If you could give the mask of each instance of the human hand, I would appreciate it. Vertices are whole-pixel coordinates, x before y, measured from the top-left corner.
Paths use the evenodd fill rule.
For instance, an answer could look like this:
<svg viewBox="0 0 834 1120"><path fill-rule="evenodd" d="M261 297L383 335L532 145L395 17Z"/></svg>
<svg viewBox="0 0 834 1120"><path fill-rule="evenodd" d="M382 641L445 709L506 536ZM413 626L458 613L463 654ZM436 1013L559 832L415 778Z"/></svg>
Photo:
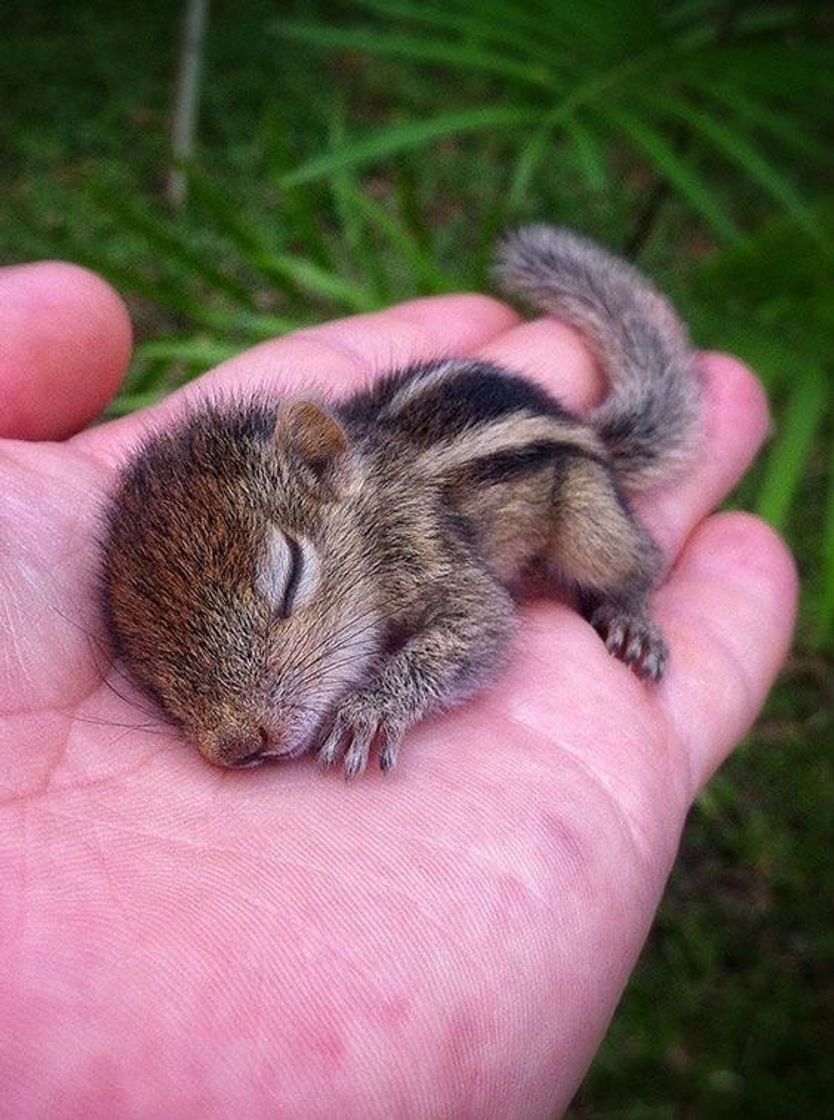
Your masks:
<svg viewBox="0 0 834 1120"><path fill-rule="evenodd" d="M794 619L795 579L790 559L773 533L747 514L708 516L749 463L767 428L766 408L754 379L731 358L703 358L709 391L708 444L686 479L640 502L640 512L674 565L652 606L672 645L667 679L648 688L609 655L588 624L569 608L548 601L524 608L510 667L491 688L456 711L427 721L411 733L393 774L371 770L356 784L317 770L312 759L241 772L214 770L181 741L106 655L95 593L100 509L117 469L144 430L141 415L102 425L61 443L0 441L0 884L0 1075L6 1116L345 1117L550 1117L566 1106L593 1055L652 921L692 798L752 721L784 655ZM231 386L294 388L313 381L345 392L370 373L441 352L487 356L538 378L567 403L581 408L601 389L579 339L552 320L520 325L508 308L482 297L455 296L413 302L260 345L163 403L158 412L175 414L188 396ZM129 331L124 310L105 284L72 266L40 265L0 272L0 435L45 440L76 431L112 394L128 357Z"/></svg>

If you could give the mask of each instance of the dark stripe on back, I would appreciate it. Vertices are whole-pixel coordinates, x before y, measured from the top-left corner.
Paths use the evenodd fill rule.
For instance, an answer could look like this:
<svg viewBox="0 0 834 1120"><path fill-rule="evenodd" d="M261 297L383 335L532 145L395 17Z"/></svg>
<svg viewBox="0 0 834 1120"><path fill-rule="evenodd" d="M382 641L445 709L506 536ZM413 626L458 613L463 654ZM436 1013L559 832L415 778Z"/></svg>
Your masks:
<svg viewBox="0 0 834 1120"><path fill-rule="evenodd" d="M463 432L473 426L497 420L522 411L534 415L562 418L569 414L540 387L487 362L462 363L459 368L415 395L394 416L381 418L380 423L386 428L406 436L412 442L424 446ZM357 420L364 411L367 420L373 419L366 411L374 404L377 411L390 402L400 388L422 373L435 368L439 363L407 370L386 380L379 390L353 398L339 411L347 420Z"/></svg>
<svg viewBox="0 0 834 1120"><path fill-rule="evenodd" d="M584 458L602 464L604 460L568 442L543 440L499 452L469 461L453 472L452 479L455 485L463 482L474 484L494 484L512 481L546 467L560 464L569 459Z"/></svg>

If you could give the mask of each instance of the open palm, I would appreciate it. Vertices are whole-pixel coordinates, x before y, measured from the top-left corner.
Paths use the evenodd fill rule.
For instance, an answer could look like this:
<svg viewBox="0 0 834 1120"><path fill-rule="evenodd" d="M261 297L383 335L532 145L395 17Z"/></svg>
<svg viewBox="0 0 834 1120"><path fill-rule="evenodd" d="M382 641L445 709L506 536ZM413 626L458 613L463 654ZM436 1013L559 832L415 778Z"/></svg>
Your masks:
<svg viewBox="0 0 834 1120"><path fill-rule="evenodd" d="M171 730L108 654L96 603L97 537L103 497L145 426L140 415L100 426L61 442L104 403L122 372L130 340L124 310L106 285L72 266L40 265L0 273L0 429L0 525L0 1075L6 1116L334 1117L548 1117L567 1104L593 1054L651 923L692 797L754 717L784 653L794 617L794 569L781 544L762 524L740 513L707 517L751 459L767 427L764 401L751 375L730 358L703 358L710 399L707 445L688 477L640 508L672 565L653 605L673 648L668 678L649 689L609 656L591 628L566 606L542 602L525 607L510 667L492 688L454 713L427 721L408 737L397 770L346 784L338 772L319 773L311 759L246 772L213 770ZM188 395L227 386L274 386L278 393L312 383L340 393L392 365L444 353L485 355L538 378L568 403L581 408L601 389L581 341L554 321L523 324L503 305L475 295L423 300L322 327L252 349L159 407L174 414Z"/></svg>

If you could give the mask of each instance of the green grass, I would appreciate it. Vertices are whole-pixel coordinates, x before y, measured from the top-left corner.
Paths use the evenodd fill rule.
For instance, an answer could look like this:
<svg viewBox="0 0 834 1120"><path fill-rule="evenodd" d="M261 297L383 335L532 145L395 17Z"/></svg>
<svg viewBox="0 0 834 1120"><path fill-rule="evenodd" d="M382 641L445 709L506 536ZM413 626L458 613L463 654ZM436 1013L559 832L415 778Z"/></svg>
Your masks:
<svg viewBox="0 0 834 1120"><path fill-rule="evenodd" d="M631 6L607 4L592 35L583 5L562 5L543 31L536 4L387 1L288 4L285 17L267 0L212 6L199 148L186 215L170 215L161 196L167 157L166 121L179 36L178 5L19 4L5 12L4 96L0 100L0 256L6 261L61 255L99 268L127 295L141 345L114 413L134 409L248 344L306 323L428 292L485 286L490 243L505 222L550 217L634 253L684 307L699 344L737 351L761 371L775 404L776 432L768 451L733 501L761 512L790 536L805 584L797 650L757 729L696 805L656 928L572 1115L578 1117L819 1116L834 1092L834 1073L824 1039L834 1037L834 767L829 746L834 738L834 483L832 383L834 192L830 188L832 137L819 87L834 71L815 5L643 4L648 32L623 21ZM576 38L567 21L585 12L584 51L564 51ZM795 41L815 61L814 77L783 47ZM716 43L714 16L734 12Z"/></svg>

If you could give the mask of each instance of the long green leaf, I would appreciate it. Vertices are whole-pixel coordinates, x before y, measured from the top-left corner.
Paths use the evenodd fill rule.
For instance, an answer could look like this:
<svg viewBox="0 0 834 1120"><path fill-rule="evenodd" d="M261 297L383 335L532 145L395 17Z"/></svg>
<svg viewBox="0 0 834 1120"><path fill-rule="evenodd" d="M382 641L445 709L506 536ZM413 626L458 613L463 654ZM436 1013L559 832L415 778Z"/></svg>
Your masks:
<svg viewBox="0 0 834 1120"><path fill-rule="evenodd" d="M606 35L611 13L612 0L572 0L571 4L555 3L550 0L480 0L476 6L469 0L453 0L454 6L483 15L494 25L511 29L522 29L539 38L542 43L552 44L555 52L570 51L574 59L578 58L585 42L596 42ZM571 17L575 12L582 25L582 36L577 36ZM432 0L436 6L443 7L447 0ZM600 12L601 16L594 17L594 12ZM589 4L593 7L593 11L588 10Z"/></svg>
<svg viewBox="0 0 834 1120"><path fill-rule="evenodd" d="M545 67L516 61L501 54L468 44L457 44L424 36L386 33L375 27L357 30L290 22L273 24L273 29L279 36L317 46L407 58L428 63L473 69L524 84L547 89L555 89L552 75Z"/></svg>
<svg viewBox="0 0 834 1120"><path fill-rule="evenodd" d="M248 262L253 254L261 253L269 248L269 242L262 229L245 222L240 214L239 209L202 170L192 164L187 171L189 187L193 200L205 210L210 217L214 228L233 243L239 250Z"/></svg>
<svg viewBox="0 0 834 1120"><path fill-rule="evenodd" d="M450 291L454 287L437 264L433 250L425 250L410 230L381 204L366 195L358 188L351 196L351 204L364 218L369 225L384 237L420 283L423 290L429 293L440 293Z"/></svg>
<svg viewBox="0 0 834 1120"><path fill-rule="evenodd" d="M180 362L202 368L209 368L229 359L240 352L241 346L209 338L159 338L138 344L135 350L136 358L155 361Z"/></svg>
<svg viewBox="0 0 834 1120"><path fill-rule="evenodd" d="M825 371L820 367L806 365L802 377L793 387L783 413L779 432L771 448L757 503L757 513L780 531L784 528L797 491L806 469L825 410L827 391Z"/></svg>
<svg viewBox="0 0 834 1120"><path fill-rule="evenodd" d="M392 295L390 279L384 267L383 258L372 243L366 228L366 221L356 204L357 196L362 196L352 167L343 167L334 172L329 181L330 189L339 219L340 228L350 250L352 261L355 267L372 287L374 301L380 304L390 302ZM337 103L331 119L329 140L332 148L338 148L345 140L344 113L341 103Z"/></svg>
<svg viewBox="0 0 834 1120"><path fill-rule="evenodd" d="M202 278L217 291L252 310L257 310L252 291L211 263L191 242L185 230L159 220L141 211L138 206L101 191L96 191L101 206L121 224L143 236L151 246Z"/></svg>
<svg viewBox="0 0 834 1120"><path fill-rule="evenodd" d="M362 312L372 310L380 305L373 295L352 280L321 268L308 259L287 254L269 253L258 258L259 268L277 280L286 279L313 295L343 306L353 311Z"/></svg>
<svg viewBox="0 0 834 1120"><path fill-rule="evenodd" d="M341 167L330 176L329 186L339 219L340 229L353 255L364 255L366 248L363 223L353 206L353 197L356 191L354 169L350 167ZM339 148L345 141L345 111L341 99L337 98L331 116L328 139L331 150Z"/></svg>
<svg viewBox="0 0 834 1120"><path fill-rule="evenodd" d="M785 104L804 102L819 105L819 96L834 93L834 68L831 64L831 52L829 47L817 47L806 44L792 45L767 42L713 46L687 55L685 68L680 75L687 80L697 73L707 80L711 78L723 83L729 78L742 89L755 89L773 95Z"/></svg>
<svg viewBox="0 0 834 1120"><path fill-rule="evenodd" d="M267 108L265 119L268 149L272 159L274 182L283 188L279 214L281 227L284 233L284 249L288 240L303 244L305 252L319 266L326 269L335 267L331 247L323 235L321 217L321 203L316 191L294 189L283 183L283 179L292 169L294 160L291 152L286 119L273 104Z"/></svg>
<svg viewBox="0 0 834 1120"><path fill-rule="evenodd" d="M75 252L72 259L101 273L120 290L137 294L189 320L194 324L207 330L232 335L240 329L241 313L209 308L203 303L187 295L180 285L153 281L137 273L136 269L125 266L108 259L81 252Z"/></svg>
<svg viewBox="0 0 834 1120"><path fill-rule="evenodd" d="M743 172L756 182L783 206L814 240L825 242L811 211L799 194L771 161L766 158L739 130L728 128L711 115L677 97L665 95L662 100L663 108L672 113L708 140L730 160L738 164Z"/></svg>
<svg viewBox="0 0 834 1120"><path fill-rule="evenodd" d="M508 198L510 210L519 210L523 208L530 186L535 174L548 152L548 145L552 143L554 128L549 121L535 130L522 146L515 163L509 187Z"/></svg>
<svg viewBox="0 0 834 1120"><path fill-rule="evenodd" d="M433 231L426 219L419 197L419 177L414 160L406 152L394 160L394 171L393 184L399 214L405 227L422 252L435 259L436 255Z"/></svg>
<svg viewBox="0 0 834 1120"><path fill-rule="evenodd" d="M531 18L527 23L531 33L524 34L524 14L530 15L529 3L514 5L516 18L514 27L509 20L507 10L490 11L490 5L480 4L475 8L468 0L463 4L437 4L407 0L354 0L354 5L375 12L388 20L395 17L430 26L443 28L461 36L514 48L525 58L535 59L544 64L550 73L566 69L563 58L546 43L542 21Z"/></svg>
<svg viewBox="0 0 834 1120"><path fill-rule="evenodd" d="M207 211L216 229L234 243L248 267L262 276L267 281L277 281L286 292L294 297L303 296L301 288L283 273L277 275L264 270L263 262L273 250L272 226L260 228L244 221L220 190L202 173L192 169L190 180L193 199ZM245 318L241 317L241 326L248 337L267 338L295 329L302 325L300 320L278 317L257 311ZM319 242L315 236L310 250L312 255Z"/></svg>
<svg viewBox="0 0 834 1120"><path fill-rule="evenodd" d="M720 237L729 242L735 242L740 236L738 228L721 205L715 194L690 163L678 154L663 135L644 121L609 102L598 102L593 107L593 112L609 125L614 127L622 138L630 141L647 156L655 168L684 199L704 218Z"/></svg>
<svg viewBox="0 0 834 1120"><path fill-rule="evenodd" d="M834 148L820 141L809 133L807 126L814 123L802 118L796 113L785 112L776 108L766 100L753 98L733 84L701 79L697 77L687 83L692 86L702 95L735 112L751 125L781 141L784 146L793 149L813 161L828 165L834 162Z"/></svg>
<svg viewBox="0 0 834 1120"><path fill-rule="evenodd" d="M342 167L358 166L382 160L409 149L446 137L467 132L515 128L538 123L543 115L534 108L518 106L497 106L473 108L440 115L425 120L398 124L379 129L363 139L355 140L336 151L314 158L281 177L279 181L283 187L296 187L325 177Z"/></svg>
<svg viewBox="0 0 834 1120"><path fill-rule="evenodd" d="M786 297L795 305L791 315L795 331L808 343L815 333L827 353L831 353L830 339L834 334L834 329L808 332L807 321L814 323L834 315L834 304L829 293L834 290L834 262L829 254L810 251L804 231L798 228L792 217L780 212L746 236L740 244L700 263L692 276L701 294L709 298L717 288L730 292L744 306L762 308ZM816 198L812 205L814 219L828 241L834 242L834 195ZM798 318L796 304L801 307Z"/></svg>
<svg viewBox="0 0 834 1120"><path fill-rule="evenodd" d="M161 384L154 388L135 393L129 392L121 393L111 401L104 414L111 419L131 414L156 404L172 387L167 384Z"/></svg>
<svg viewBox="0 0 834 1120"><path fill-rule="evenodd" d="M600 193L609 188L609 179L604 149L597 135L589 129L575 116L567 116L563 123L563 128L573 144L577 154L578 160L588 187L593 193Z"/></svg>
<svg viewBox="0 0 834 1120"><path fill-rule="evenodd" d="M311 325L313 318L289 318L262 312L254 313L211 308L187 295L181 286L150 281L132 269L105 259L91 257L82 253L76 253L72 256L77 262L100 272L119 289L137 294L191 321L194 325L219 336L254 341L271 338Z"/></svg>
<svg viewBox="0 0 834 1120"><path fill-rule="evenodd" d="M468 262L467 274L473 279L466 286L481 288L490 286L490 271L498 238L507 228L509 221L509 192L496 191L491 203L479 221L477 240L471 263Z"/></svg>
<svg viewBox="0 0 834 1120"><path fill-rule="evenodd" d="M304 329L318 322L320 318L310 315L299 317L280 316L262 312L254 315L241 316L237 320L238 332L240 336L248 341L270 340L296 330Z"/></svg>

